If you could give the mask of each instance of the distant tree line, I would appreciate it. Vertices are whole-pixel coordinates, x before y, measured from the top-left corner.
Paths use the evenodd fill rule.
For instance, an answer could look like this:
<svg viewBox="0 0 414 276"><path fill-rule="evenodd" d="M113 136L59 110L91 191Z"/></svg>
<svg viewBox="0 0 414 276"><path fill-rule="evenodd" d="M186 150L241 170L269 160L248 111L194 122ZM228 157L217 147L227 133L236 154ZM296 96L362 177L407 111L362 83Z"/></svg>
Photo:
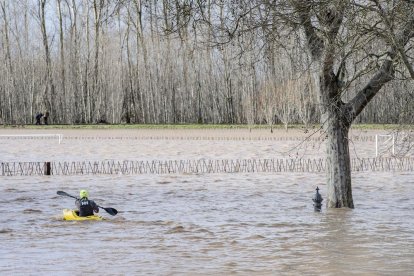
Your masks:
<svg viewBox="0 0 414 276"><path fill-rule="evenodd" d="M123 123L171 123L282 124L287 125L295 123L304 124L318 123L320 119L316 90L320 88L318 75L313 72L311 58L302 50L305 41L299 34L287 34L284 38L269 36L268 25L257 26L253 31L231 34L225 26L235 23L231 11L224 5L211 5L211 1L145 0L18 0L14 1L0 0L0 61L0 124L33 124L37 113L50 112L49 123L54 124ZM412 82L396 80L385 85L382 91L363 111L355 121L363 123L412 123L413 86ZM352 98L359 83L364 84L364 76L359 76L360 80L349 87L343 97ZM202 22L216 22L220 29ZM237 39L225 40L235 35ZM345 68L354 66L348 62Z"/></svg>

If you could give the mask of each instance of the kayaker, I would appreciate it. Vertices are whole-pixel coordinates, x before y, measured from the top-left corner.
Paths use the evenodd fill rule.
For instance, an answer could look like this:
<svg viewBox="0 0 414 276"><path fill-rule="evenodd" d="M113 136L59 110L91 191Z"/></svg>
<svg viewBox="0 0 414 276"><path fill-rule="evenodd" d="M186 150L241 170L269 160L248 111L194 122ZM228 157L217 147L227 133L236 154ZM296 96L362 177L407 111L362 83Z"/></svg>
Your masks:
<svg viewBox="0 0 414 276"><path fill-rule="evenodd" d="M97 213L99 212L99 208L96 203L92 200L89 200L88 197L89 196L87 191L85 190L80 190L80 199L77 199L75 203L79 211L79 216L81 217L90 216L94 214L94 212Z"/></svg>

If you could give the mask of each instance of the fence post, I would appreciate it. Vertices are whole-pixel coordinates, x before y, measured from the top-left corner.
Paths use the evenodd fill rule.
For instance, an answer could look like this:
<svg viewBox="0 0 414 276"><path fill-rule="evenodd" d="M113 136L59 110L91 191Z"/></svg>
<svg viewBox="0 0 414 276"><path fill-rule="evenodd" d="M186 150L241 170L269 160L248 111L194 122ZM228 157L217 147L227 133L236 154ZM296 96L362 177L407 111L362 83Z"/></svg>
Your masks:
<svg viewBox="0 0 414 276"><path fill-rule="evenodd" d="M44 165L44 175L51 175L51 163L49 162L45 162Z"/></svg>
<svg viewBox="0 0 414 276"><path fill-rule="evenodd" d="M392 154L394 158L395 155L395 135L393 132L392 137Z"/></svg>

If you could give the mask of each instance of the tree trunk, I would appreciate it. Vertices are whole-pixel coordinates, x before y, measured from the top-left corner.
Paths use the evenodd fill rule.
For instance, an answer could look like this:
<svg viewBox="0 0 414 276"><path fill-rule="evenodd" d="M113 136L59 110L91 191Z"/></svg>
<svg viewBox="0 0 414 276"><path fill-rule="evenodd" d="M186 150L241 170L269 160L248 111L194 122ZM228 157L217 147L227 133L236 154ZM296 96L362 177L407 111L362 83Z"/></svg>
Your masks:
<svg viewBox="0 0 414 276"><path fill-rule="evenodd" d="M60 53L60 70L61 80L62 98L60 104L60 110L62 113L62 121L66 123L67 121L67 112L68 114L67 106L66 85L65 61L64 42L64 37L63 22L62 13L61 0L58 0L57 3L59 26L59 31Z"/></svg>
<svg viewBox="0 0 414 276"><path fill-rule="evenodd" d="M349 129L349 125L343 123L343 118L338 114L342 108L338 109L333 107L322 115L323 125L327 136L326 145L326 174L328 183L327 192L327 208L338 208L345 207L354 208L351 184L351 175L350 158L348 137Z"/></svg>
<svg viewBox="0 0 414 276"><path fill-rule="evenodd" d="M99 84L99 62L100 54L99 56L100 44L100 34L101 18L101 14L103 6L103 0L93 0L94 18L94 61L93 80L92 84L93 86L92 90L94 95L97 100L95 104L91 110L95 110L97 115L95 119L100 120L104 117L105 110L104 105L105 105L102 90ZM90 116L93 117L93 115Z"/></svg>
<svg viewBox="0 0 414 276"><path fill-rule="evenodd" d="M348 111L347 106L341 101L341 91L338 85L337 78L333 71L329 60L333 58L328 54L325 55L323 68L321 73L320 94L319 100L321 113L321 124L326 134L326 160L327 186L328 191L327 196L327 208L341 208L343 207L354 208L352 195L351 174L348 133L353 119Z"/></svg>
<svg viewBox="0 0 414 276"><path fill-rule="evenodd" d="M92 104L93 100L91 98L91 87L89 79L89 74L90 52L91 54L90 47L90 28L89 13L90 13L89 9L88 0L84 0L84 4L86 8L83 15L85 23L86 39L85 44L86 42L86 60L84 63L85 69L84 67L82 86L83 96L84 118L83 123L92 123Z"/></svg>
<svg viewBox="0 0 414 276"><path fill-rule="evenodd" d="M40 24L43 41L44 50L45 52L46 74L46 87L44 95L44 104L46 107L45 113L49 111L52 116L57 114L53 111L55 111L53 107L55 103L55 88L53 80L51 58L47 33L46 26L45 12L46 0L39 0L39 10Z"/></svg>
<svg viewBox="0 0 414 276"><path fill-rule="evenodd" d="M135 4L136 18L135 24L136 28L136 77L136 87L137 91L136 96L138 103L136 103L136 110L140 110L136 114L136 122L147 123L149 117L148 113L148 109L149 105L145 105L146 99L149 97L148 94L144 94L144 90L142 86L146 84L145 80L148 75L150 70L148 65L147 50L146 45L144 39L144 35L142 23L142 0L135 0L134 3ZM143 71L141 66L140 57L140 53L143 58L144 64Z"/></svg>

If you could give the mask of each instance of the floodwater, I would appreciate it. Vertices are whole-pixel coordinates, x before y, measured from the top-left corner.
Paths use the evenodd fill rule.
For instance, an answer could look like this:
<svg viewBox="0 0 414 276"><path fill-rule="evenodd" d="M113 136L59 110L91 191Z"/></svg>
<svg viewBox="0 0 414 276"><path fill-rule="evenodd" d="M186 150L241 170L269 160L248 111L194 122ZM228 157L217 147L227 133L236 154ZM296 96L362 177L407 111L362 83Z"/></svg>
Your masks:
<svg viewBox="0 0 414 276"><path fill-rule="evenodd" d="M82 275L86 274L109 275L257 275L414 275L414 174L410 172L366 172L353 174L353 192L355 209L327 209L323 207L322 212L314 212L311 199L317 185L325 198L326 188L324 174L306 173L244 173L137 175L32 176L0 177L0 275ZM20 161L91 160L172 160L208 158L214 159L281 158L294 154L309 157L321 156L324 147L316 143L303 144L290 153L286 152L299 141L213 139L226 136L226 131L218 131L183 133L175 137L167 131L148 131L146 138L136 131L64 130L64 141L31 139L0 139L0 162ZM115 208L120 212L114 217L100 210L106 220L101 222L68 222L61 219L62 208L74 208L74 199L56 195L59 189L76 196L80 188L88 189L92 199L102 206ZM373 143L367 141L351 145L353 155L372 156L376 153ZM250 134L234 131L232 138ZM140 138L109 139L121 135ZM0 134L17 133L2 128ZM22 134L34 133L34 130L18 130ZM273 135L299 135L296 133L273 133ZM47 130L51 133L63 133L59 130ZM84 136L95 137L90 139L77 139ZM193 134L193 139L182 139ZM211 137L200 139L194 137Z"/></svg>

